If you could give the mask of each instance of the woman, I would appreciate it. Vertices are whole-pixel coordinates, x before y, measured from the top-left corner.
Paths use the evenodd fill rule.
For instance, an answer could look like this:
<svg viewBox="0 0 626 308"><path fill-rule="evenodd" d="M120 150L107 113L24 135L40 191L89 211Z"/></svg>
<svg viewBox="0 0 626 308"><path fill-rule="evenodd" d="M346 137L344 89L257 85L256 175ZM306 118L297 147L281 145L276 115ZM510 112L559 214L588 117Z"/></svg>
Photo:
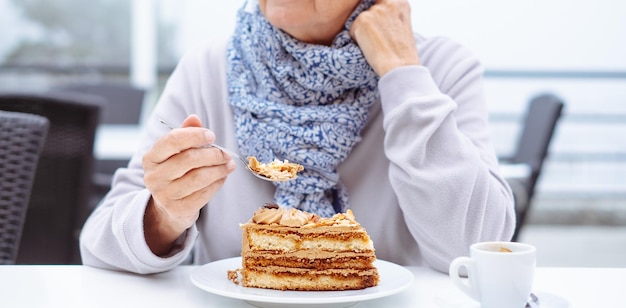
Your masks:
<svg viewBox="0 0 626 308"><path fill-rule="evenodd" d="M497 161L491 145L479 63L466 49L444 38L427 38L412 33L409 2L403 0L260 0L247 3L240 11L233 37L215 41L183 58L173 74L146 128L145 140L127 168L117 171L111 191L87 221L80 237L83 262L88 265L144 273L165 271L178 265L191 254L197 264L240 255L241 235L238 224L247 221L256 209L272 200L286 207L295 207L327 216L350 207L373 239L378 258L404 265L427 265L444 272L453 258L467 253L469 245L480 240L509 240L515 227L511 191L498 173ZM277 157L303 164L306 169L296 180L274 184L257 179L218 149L204 146L213 142L267 162ZM159 123L159 118L182 126L172 130Z"/></svg>

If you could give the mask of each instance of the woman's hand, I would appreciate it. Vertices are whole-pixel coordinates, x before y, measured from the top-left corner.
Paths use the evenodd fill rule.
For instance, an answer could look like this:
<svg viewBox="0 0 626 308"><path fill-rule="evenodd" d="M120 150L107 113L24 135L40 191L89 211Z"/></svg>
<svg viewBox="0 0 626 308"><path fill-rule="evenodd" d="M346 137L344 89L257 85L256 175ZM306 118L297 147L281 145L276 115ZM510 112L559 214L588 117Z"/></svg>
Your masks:
<svg viewBox="0 0 626 308"><path fill-rule="evenodd" d="M235 163L229 155L215 148L202 147L215 141L215 134L207 129L202 127L202 123L197 116L191 115L183 123L180 129L174 129L157 141L154 145L144 156L142 162L144 170L144 183L152 195L147 207L144 219L144 231L147 243L151 250L157 255L165 255L170 251L177 238L187 229L193 225L199 216L199 211L213 196L223 184L226 178L235 168Z"/></svg>
<svg viewBox="0 0 626 308"><path fill-rule="evenodd" d="M401 66L412 65L419 65L420 61L413 34L410 15L410 5L408 0L377 0L375 4L369 9L361 13L356 19L351 27L350 31L351 35L361 49L365 57L376 73L381 77L393 69Z"/></svg>

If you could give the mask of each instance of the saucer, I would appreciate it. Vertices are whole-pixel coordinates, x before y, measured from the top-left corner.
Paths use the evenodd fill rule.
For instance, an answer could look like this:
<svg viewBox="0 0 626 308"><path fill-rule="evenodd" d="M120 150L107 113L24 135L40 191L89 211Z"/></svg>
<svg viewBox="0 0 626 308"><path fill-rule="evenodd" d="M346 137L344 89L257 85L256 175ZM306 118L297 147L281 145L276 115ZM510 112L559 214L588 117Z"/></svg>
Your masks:
<svg viewBox="0 0 626 308"><path fill-rule="evenodd" d="M447 290L436 295L434 301L438 308L480 308L480 303L473 300L457 289L450 290ZM566 299L556 294L543 291L532 291L539 299L539 303L538 307L543 308L569 308L570 304Z"/></svg>
<svg viewBox="0 0 626 308"><path fill-rule="evenodd" d="M566 308L570 307L569 302L564 298L556 294L542 291L533 292L539 299L539 307L544 308Z"/></svg>

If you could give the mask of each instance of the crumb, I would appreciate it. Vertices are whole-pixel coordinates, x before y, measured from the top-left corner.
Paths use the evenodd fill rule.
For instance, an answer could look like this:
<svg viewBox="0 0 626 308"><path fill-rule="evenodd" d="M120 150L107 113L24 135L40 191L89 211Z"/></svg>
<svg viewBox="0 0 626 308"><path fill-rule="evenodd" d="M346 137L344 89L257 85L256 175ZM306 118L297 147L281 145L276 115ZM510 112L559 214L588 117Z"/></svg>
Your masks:
<svg viewBox="0 0 626 308"><path fill-rule="evenodd" d="M239 272L242 270L240 269L237 269L233 270L228 270L227 272L227 276L229 280L238 285L239 283Z"/></svg>
<svg viewBox="0 0 626 308"><path fill-rule="evenodd" d="M253 155L248 157L249 164L249 168L258 174L266 177L273 180L282 181L294 179L297 177L297 173L305 169L302 165L296 163L292 163L287 160L279 161L281 160L276 159L272 162L268 163L260 163Z"/></svg>

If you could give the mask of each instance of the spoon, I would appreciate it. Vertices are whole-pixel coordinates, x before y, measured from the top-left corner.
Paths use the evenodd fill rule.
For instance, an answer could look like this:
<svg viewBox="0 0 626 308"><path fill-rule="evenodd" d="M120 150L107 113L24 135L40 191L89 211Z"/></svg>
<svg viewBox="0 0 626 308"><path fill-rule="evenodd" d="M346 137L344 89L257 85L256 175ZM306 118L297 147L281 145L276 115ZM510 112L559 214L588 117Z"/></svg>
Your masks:
<svg viewBox="0 0 626 308"><path fill-rule="evenodd" d="M447 291L442 291L442 293L435 295L434 300L435 304L441 308L474 308L479 307L476 301L470 300L464 296L458 296L457 290ZM540 308L540 300L536 294L531 293L528 299L528 301L524 308Z"/></svg>
<svg viewBox="0 0 626 308"><path fill-rule="evenodd" d="M218 149L234 157L238 158L241 162L246 168L249 171L256 177L267 181L276 182L285 181L290 179L273 179L265 176L258 173L250 167L249 163L240 156L237 154L221 146L214 143L212 144L207 145L207 147L213 147ZM172 126L166 121L160 118L159 117L159 121L166 126L171 129L175 128Z"/></svg>
<svg viewBox="0 0 626 308"><path fill-rule="evenodd" d="M529 299L529 300L525 308L534 308L539 307L539 298L533 293L531 293Z"/></svg>

